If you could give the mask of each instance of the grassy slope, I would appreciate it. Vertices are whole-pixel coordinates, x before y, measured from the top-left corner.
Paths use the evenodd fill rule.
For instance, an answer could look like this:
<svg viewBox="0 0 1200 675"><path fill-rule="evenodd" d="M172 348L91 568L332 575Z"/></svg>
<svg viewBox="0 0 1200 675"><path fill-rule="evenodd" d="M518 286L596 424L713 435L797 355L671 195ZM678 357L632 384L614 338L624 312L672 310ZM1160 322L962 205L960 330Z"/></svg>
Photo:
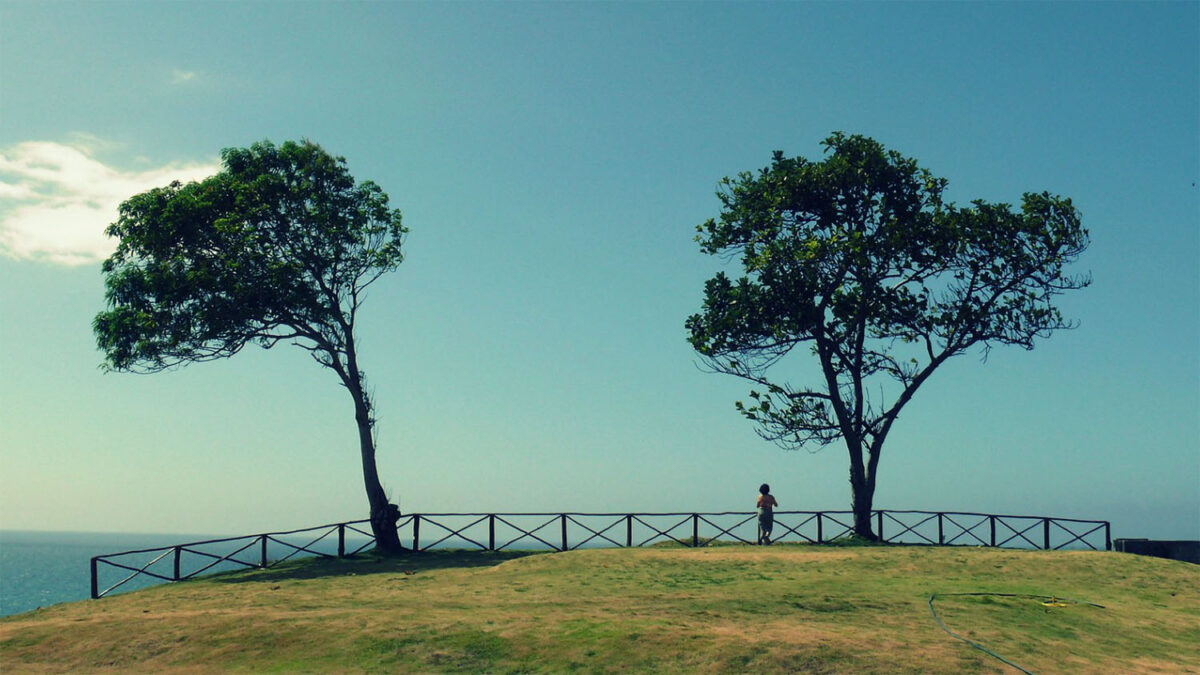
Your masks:
<svg viewBox="0 0 1200 675"><path fill-rule="evenodd" d="M1200 673L1200 566L1113 553L1007 551L992 549L889 547L725 546L700 549L667 548L580 551L562 554L436 553L396 560L370 558L299 563L282 568L217 576L0 619L0 671L16 672L632 672L998 673L1015 671L944 633L932 619L927 602L931 593L993 592L1050 595L1104 605L1103 609L1080 603L1051 608L1034 599L940 595L935 604L946 626L1036 673Z"/></svg>

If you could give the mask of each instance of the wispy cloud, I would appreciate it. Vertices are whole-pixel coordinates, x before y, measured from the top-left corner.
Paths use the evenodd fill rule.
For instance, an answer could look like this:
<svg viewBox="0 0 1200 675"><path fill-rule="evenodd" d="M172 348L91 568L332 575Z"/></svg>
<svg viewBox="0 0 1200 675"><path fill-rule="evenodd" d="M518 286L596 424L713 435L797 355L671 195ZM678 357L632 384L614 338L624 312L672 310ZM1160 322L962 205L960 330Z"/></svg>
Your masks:
<svg viewBox="0 0 1200 675"><path fill-rule="evenodd" d="M202 179L219 171L218 164L180 163L134 172L115 169L95 159L80 145L30 141L0 150L0 255L21 260L33 260L64 265L90 264L104 259L115 249L115 242L104 234L106 227L117 219L119 204L134 194L178 180L185 182Z"/></svg>
<svg viewBox="0 0 1200 675"><path fill-rule="evenodd" d="M186 83L195 79L198 74L194 71L190 71L179 69L173 69L170 82L173 84L177 85Z"/></svg>

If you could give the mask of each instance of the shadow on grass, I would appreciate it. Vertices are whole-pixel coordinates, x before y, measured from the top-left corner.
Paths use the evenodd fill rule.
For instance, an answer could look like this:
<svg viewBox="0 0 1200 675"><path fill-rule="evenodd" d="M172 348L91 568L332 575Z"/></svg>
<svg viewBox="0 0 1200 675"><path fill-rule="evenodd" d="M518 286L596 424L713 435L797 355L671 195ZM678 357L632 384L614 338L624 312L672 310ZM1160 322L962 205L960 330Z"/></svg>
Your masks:
<svg viewBox="0 0 1200 675"><path fill-rule="evenodd" d="M549 554L553 551L490 551L451 549L389 555L368 551L344 558L308 557L287 561L265 569L251 569L217 573L198 578L215 583L255 583L324 578L351 575L390 574L414 574L441 569L491 567L511 560L529 556ZM770 548L798 548L884 547L893 545L880 542L874 542L851 536L819 544L796 542L777 542ZM690 538L653 543L645 548L692 548ZM701 549L731 546L745 546L744 542L709 539L701 539Z"/></svg>
<svg viewBox="0 0 1200 675"><path fill-rule="evenodd" d="M324 578L351 575L390 574L413 574L442 569L492 567L514 559L547 553L542 551L497 551L440 550L396 555L385 555L370 551L343 558L304 558L285 562L271 568L236 571L216 574L203 579L216 583L255 583Z"/></svg>
<svg viewBox="0 0 1200 675"><path fill-rule="evenodd" d="M807 547L811 550L817 550L823 548L880 547L918 546L923 544L896 543L879 540L871 540L852 534L821 542L788 540L774 541L766 546L774 548L788 548ZM668 548L711 548L741 546L758 547L758 545L742 539L730 540L699 537L697 546L693 546L692 537L665 539L642 547L651 549Z"/></svg>

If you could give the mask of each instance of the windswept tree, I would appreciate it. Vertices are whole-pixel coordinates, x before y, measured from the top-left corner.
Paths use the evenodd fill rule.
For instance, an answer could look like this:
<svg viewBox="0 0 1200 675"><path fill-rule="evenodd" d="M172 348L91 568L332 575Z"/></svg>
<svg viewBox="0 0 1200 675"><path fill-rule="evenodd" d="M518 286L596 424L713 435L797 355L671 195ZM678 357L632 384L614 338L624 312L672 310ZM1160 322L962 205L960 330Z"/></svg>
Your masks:
<svg viewBox="0 0 1200 675"><path fill-rule="evenodd" d="M1054 296L1089 285L1089 277L1068 275L1065 268L1088 247L1088 234L1070 200L1046 193L1025 193L1020 209L978 200L963 208L942 200L947 182L869 138L836 133L825 140L826 158L816 162L775 153L769 167L722 180L718 195L723 205L720 216L697 227L703 252L739 260L744 273L734 281L721 272L706 283L703 310L686 321L690 341L710 369L742 378L756 386L735 408L755 424L759 435L787 449L823 447L840 439L848 450L855 534L875 540L870 517L883 446L902 409L945 360L978 347L985 355L995 344L1033 348L1034 340L1071 326L1053 305ZM807 357L819 367L806 382L790 382L786 373L802 369Z"/></svg>
<svg viewBox="0 0 1200 675"><path fill-rule="evenodd" d="M267 349L286 341L306 349L319 364L333 370L353 400L363 474L373 531L380 549L395 551L402 549L396 530L399 509L390 504L376 472L373 410L356 350L355 327L368 287L401 263L404 229L399 210L389 208L387 195L371 181L356 183L341 157L333 157L316 144L305 140L276 146L268 142L222 151L223 170L207 179L182 185L178 182L133 196L120 206L119 219L106 230L119 241L116 251L103 263L108 309L95 316L93 327L108 370L151 373L232 356L251 342Z"/></svg>

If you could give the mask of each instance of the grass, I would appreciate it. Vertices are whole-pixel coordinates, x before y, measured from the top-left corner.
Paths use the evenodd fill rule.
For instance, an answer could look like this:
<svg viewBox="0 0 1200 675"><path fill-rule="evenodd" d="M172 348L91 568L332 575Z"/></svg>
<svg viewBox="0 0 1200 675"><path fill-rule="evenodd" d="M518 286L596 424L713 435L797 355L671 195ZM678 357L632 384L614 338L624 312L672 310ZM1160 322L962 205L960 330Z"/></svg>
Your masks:
<svg viewBox="0 0 1200 675"><path fill-rule="evenodd" d="M936 592L936 611L949 629L1036 673L1200 673L1200 566L1114 553L919 547L719 546L699 549L661 547L532 554L437 552L396 559L361 556L355 559L302 561L272 569L225 574L0 619L0 669L4 672L328 673L393 672L586 673L622 672L983 673L1014 672L1000 662L941 631L930 613L928 599ZM954 594L981 592L1056 596L1065 602L1046 604L1036 598Z"/></svg>

